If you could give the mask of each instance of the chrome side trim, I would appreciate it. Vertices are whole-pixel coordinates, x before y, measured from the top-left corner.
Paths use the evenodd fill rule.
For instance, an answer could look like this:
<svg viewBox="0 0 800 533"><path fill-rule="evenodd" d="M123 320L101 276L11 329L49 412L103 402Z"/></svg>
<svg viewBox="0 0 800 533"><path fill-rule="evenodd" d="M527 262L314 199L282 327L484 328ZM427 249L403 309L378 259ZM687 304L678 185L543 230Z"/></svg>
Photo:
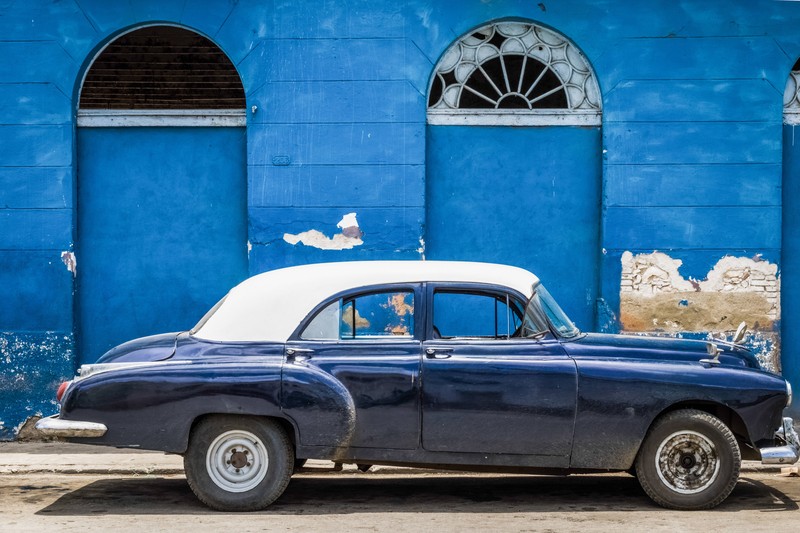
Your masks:
<svg viewBox="0 0 800 533"><path fill-rule="evenodd" d="M788 465L796 463L800 457L800 438L794 429L792 418L785 417L781 428L776 433L776 437L787 444L780 446L763 448L759 450L762 458L762 464L783 464Z"/></svg>
<svg viewBox="0 0 800 533"><path fill-rule="evenodd" d="M55 415L53 416L41 419L35 424L35 428L45 435L59 437L101 437L107 432L107 428L104 424L84 421L62 420Z"/></svg>
<svg viewBox="0 0 800 533"><path fill-rule="evenodd" d="M143 368L156 366L177 365L181 364L188 365L193 364L192 361L186 360L170 360L154 361L113 363L98 363L83 365L78 369L77 376L72 380L78 382L88 377L101 373L113 371L124 370L134 368Z"/></svg>

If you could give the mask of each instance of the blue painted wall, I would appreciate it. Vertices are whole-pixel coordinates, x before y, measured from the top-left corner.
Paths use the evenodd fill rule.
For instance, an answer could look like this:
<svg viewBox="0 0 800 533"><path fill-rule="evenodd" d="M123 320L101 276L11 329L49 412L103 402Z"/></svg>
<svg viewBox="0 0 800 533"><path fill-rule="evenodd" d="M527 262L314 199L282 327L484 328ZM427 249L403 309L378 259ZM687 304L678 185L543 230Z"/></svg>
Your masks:
<svg viewBox="0 0 800 533"><path fill-rule="evenodd" d="M78 206L76 252L79 262L77 272L76 323L78 362L91 364L112 347L134 338L191 328L230 288L248 276L245 156L245 128L178 127L82 128L78 132Z"/></svg>
<svg viewBox="0 0 800 533"><path fill-rule="evenodd" d="M601 141L599 128L579 127L517 127L428 126L427 143L427 201L425 239L426 259L458 260L463 259L510 264L536 272L577 325L584 330L594 330L600 251L600 227Z"/></svg>
<svg viewBox="0 0 800 533"><path fill-rule="evenodd" d="M1 435L8 436L30 413L51 413L54 406L43 391L74 370L74 278L61 261L61 252L74 251L77 177L75 112L81 77L102 45L129 28L152 23L179 24L207 36L229 55L241 75L247 99L247 210L250 272L311 261L382 258L418 258L426 230L426 101L428 81L437 59L453 41L472 28L497 19L519 17L552 27L579 45L595 69L603 97L599 287L602 326L613 330L619 307L621 253L662 251L683 260L682 275L701 277L724 255L761 256L779 264L782 251L799 240L791 218L782 218L783 149L782 96L788 74L800 54L800 2L676 0L443 1L333 0L327 2L202 0L173 1L33 0L0 3L0 96L4 102L0 133L0 308ZM347 213L356 213L364 243L345 250L325 250L288 242L282 237L314 229L330 237L342 230L336 225ZM800 346L782 345L785 357L796 357ZM800 384L797 362L785 366ZM783 328L800 325L784 312Z"/></svg>

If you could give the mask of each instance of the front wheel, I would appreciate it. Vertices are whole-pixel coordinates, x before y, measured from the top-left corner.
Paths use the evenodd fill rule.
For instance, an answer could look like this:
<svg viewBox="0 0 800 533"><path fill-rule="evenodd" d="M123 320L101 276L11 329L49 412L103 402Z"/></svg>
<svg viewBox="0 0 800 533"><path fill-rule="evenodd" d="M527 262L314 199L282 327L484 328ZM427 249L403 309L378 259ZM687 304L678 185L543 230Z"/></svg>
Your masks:
<svg viewBox="0 0 800 533"><path fill-rule="evenodd" d="M184 464L187 480L192 490L201 501L213 509L224 511L250 511L262 509L270 504L280 496L287 486L293 470L294 456L292 445L283 429L274 422L246 416L213 416L201 420L193 430L187 452L184 457Z"/></svg>
<svg viewBox="0 0 800 533"><path fill-rule="evenodd" d="M720 419L702 411L687 409L669 413L656 421L646 437L635 462L636 475L643 489L654 502L666 508L685 510L709 509L718 505L727 498L738 480L741 458L740 449L732 432Z"/></svg>

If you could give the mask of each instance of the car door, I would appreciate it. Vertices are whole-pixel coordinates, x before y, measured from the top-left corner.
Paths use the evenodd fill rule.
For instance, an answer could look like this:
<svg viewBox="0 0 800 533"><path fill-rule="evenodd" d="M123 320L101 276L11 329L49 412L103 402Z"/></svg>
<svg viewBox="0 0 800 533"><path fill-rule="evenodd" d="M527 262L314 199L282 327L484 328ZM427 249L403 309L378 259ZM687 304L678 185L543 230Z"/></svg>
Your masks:
<svg viewBox="0 0 800 533"><path fill-rule="evenodd" d="M427 309L426 339L423 344L422 381L422 443L425 450L437 452L475 452L487 454L519 454L538 456L531 465L567 467L571 450L576 407L577 385L577 368L551 332L544 332L534 338L521 337L525 303L520 294L498 287L475 285L427 284Z"/></svg>
<svg viewBox="0 0 800 533"><path fill-rule="evenodd" d="M307 322L306 326L286 344L286 365L299 365L309 370L325 373L348 390L355 413L352 436L346 446L353 448L418 449L420 437L420 400L419 377L421 353L421 339L424 322L418 318L422 293L420 284L407 284L396 286L368 287L342 294L322 304ZM314 406L296 406L288 409L288 414L296 418L313 416ZM301 384L288 381L284 383L284 397L290 397ZM326 442L306 442L301 444L316 445L331 445ZM301 424L301 442L304 437Z"/></svg>

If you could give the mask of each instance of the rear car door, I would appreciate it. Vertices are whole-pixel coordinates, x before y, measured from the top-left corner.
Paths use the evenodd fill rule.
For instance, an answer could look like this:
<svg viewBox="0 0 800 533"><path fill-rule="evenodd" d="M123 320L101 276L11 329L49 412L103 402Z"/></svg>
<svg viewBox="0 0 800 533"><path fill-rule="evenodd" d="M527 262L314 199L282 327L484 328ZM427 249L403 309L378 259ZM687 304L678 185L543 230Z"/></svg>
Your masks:
<svg viewBox="0 0 800 533"><path fill-rule="evenodd" d="M418 318L422 292L419 283L363 288L339 295L320 305L306 325L286 346L286 365L303 366L310 370L327 374L346 388L353 402L355 426L349 443L332 443L353 448L418 449L420 435L420 399L419 378L423 321ZM301 441L304 437L302 427L313 426L313 405L292 405L286 410L289 415L298 418L311 418L308 424L301 424ZM283 384L284 399L292 398L304 384L287 381ZM306 440L301 444L314 445L331 445L327 442L310 442Z"/></svg>
<svg viewBox="0 0 800 533"><path fill-rule="evenodd" d="M572 444L577 392L577 368L551 332L536 338L522 338L522 321L526 302L519 293L501 287L476 285L440 284L427 285L427 311L426 339L423 343L422 382L422 443L425 450L437 452L473 452L489 454L517 454L535 456L531 466L568 467Z"/></svg>

